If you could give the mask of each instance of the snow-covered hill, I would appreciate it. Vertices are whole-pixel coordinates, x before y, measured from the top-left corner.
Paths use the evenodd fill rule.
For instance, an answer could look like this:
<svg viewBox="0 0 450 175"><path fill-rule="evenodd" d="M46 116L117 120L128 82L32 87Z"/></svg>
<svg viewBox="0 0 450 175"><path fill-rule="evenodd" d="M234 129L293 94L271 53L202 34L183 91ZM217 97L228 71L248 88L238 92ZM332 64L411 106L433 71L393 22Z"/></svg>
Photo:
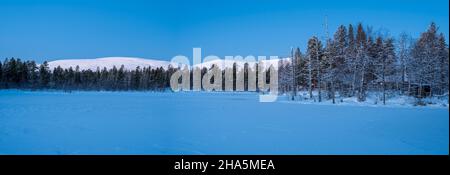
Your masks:
<svg viewBox="0 0 450 175"><path fill-rule="evenodd" d="M253 68L255 62L257 61L252 62L241 60L235 61L237 60L225 60L219 59L221 60L216 60L208 61L204 63L202 63L196 66L200 67L200 66L208 68L212 67L213 65L217 65L218 67L222 69L225 68L232 68L235 62L238 68L243 68L247 62L249 64L249 68ZM262 62L266 67L267 69L268 65L274 65L275 67L279 67L277 66L280 59L274 59L272 60L263 60ZM287 58L280 58L283 60L290 60Z"/></svg>
<svg viewBox="0 0 450 175"><path fill-rule="evenodd" d="M133 70L137 67L149 67L149 66L153 68L162 67L166 69L170 64L174 67L179 67L179 64L173 63L172 62L153 59L148 59L128 57L104 57L106 58L86 59L69 59L57 60L48 62L50 70L52 70L60 65L62 69L67 69L71 67L74 69L78 65L81 70L97 70L97 68L103 69L105 67L108 69L114 68L112 67L115 66L119 69L123 64L125 69L129 70ZM234 62L241 68L245 66L246 61L222 60L214 60L210 61L196 65L196 67L205 67L210 68L214 63L221 68L227 67L232 69ZM264 60L263 63L267 65L268 64L273 64L278 63L278 60ZM251 63L248 64L252 65ZM252 66L249 67L252 68Z"/></svg>
<svg viewBox="0 0 450 175"><path fill-rule="evenodd" d="M152 59L148 59L128 57L104 57L106 58L86 59L69 59L52 61L48 63L51 70L59 66L63 68L68 68L72 67L74 69L78 65L81 70L88 70L86 69L96 70L98 66L101 69L105 67L108 69L114 68L112 67L115 66L119 69L123 64L125 69L132 70L139 66L142 68L151 66L153 68L161 67L166 68L170 65L174 66L177 64L173 64L167 61L156 60Z"/></svg>

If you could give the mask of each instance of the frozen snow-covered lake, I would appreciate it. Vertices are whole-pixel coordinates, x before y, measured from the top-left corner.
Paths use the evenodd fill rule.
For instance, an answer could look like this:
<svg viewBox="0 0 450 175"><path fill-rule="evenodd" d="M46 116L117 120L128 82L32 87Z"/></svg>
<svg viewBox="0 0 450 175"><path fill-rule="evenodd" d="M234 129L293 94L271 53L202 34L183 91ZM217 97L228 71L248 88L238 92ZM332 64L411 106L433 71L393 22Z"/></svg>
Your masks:
<svg viewBox="0 0 450 175"><path fill-rule="evenodd" d="M370 107L360 106L301 104L279 102L271 103L259 103L257 94L247 93L192 93L117 92L35 92L8 90L1 90L0 95L0 154L449 154L449 108L405 107Z"/></svg>

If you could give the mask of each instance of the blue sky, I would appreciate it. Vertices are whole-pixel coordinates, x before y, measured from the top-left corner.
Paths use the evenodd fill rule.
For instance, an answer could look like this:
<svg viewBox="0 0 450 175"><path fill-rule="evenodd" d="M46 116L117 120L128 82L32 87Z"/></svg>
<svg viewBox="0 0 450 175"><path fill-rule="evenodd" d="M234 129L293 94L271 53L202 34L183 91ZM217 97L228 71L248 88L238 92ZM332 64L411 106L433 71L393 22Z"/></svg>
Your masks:
<svg viewBox="0 0 450 175"><path fill-rule="evenodd" d="M350 0L335 1L323 0L307 1L263 0L241 1L235 0L219 1L195 0L191 1L173 0L160 1L112 0L105 1L69 0L58 1L52 0L0 0L0 57L18 57L24 59L32 59L36 61L77 58L91 58L111 56L129 56L169 60L176 55L192 56L192 47L201 47L204 55L271 55L286 56L292 46L299 46L303 52L307 41L313 34L323 38L325 34L323 25L325 16L328 16L330 36L339 25L360 22L372 26L375 32L396 36L403 31L415 37L425 30L431 21L436 22L449 40L449 0Z"/></svg>

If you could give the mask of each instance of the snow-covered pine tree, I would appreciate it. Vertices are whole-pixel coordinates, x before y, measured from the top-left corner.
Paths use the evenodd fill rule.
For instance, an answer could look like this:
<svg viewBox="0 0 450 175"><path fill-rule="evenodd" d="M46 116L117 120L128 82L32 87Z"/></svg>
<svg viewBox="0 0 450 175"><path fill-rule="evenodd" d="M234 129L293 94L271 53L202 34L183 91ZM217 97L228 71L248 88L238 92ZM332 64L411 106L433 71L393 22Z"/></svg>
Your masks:
<svg viewBox="0 0 450 175"><path fill-rule="evenodd" d="M367 47L367 56L368 58L365 72L367 73L365 77L366 80L368 85L371 86L371 89L379 90L381 88L379 88L381 84L382 61L383 47L383 40L379 35L374 41L372 36L368 36Z"/></svg>
<svg viewBox="0 0 450 175"><path fill-rule="evenodd" d="M336 89L341 90L342 88L340 85L340 83L345 81L345 59L346 53L345 53L347 45L346 37L347 33L345 26L341 25L338 29L334 35L334 38L326 49L328 50L329 54L329 59L326 60L328 66L325 71L326 75L324 76L328 82L330 82L329 94L329 98L331 98L333 103L335 103Z"/></svg>
<svg viewBox="0 0 450 175"><path fill-rule="evenodd" d="M439 83L440 81L438 94L441 95L448 94L449 90L449 50L445 40L445 37L443 33L440 33L440 34L438 38L438 54L439 68L438 73L439 71Z"/></svg>
<svg viewBox="0 0 450 175"><path fill-rule="evenodd" d="M396 58L393 38L389 38L384 41L384 42L382 50L383 50L382 55L382 60L381 65L382 63L382 90L383 96L382 100L384 105L386 104L386 98L387 78L388 78L390 83L396 81L395 74L395 62Z"/></svg>
<svg viewBox="0 0 450 175"><path fill-rule="evenodd" d="M278 82L279 86L279 89L280 93L285 93L292 92L292 86L293 82L292 73L292 66L290 62L290 61L281 59L278 64L279 68L278 72L279 76ZM292 96L292 94L290 95ZM290 97L292 98L294 97Z"/></svg>
<svg viewBox="0 0 450 175"><path fill-rule="evenodd" d="M357 68L358 64L357 59L356 42L355 37L354 28L352 24L351 23L348 27L347 42L347 47L345 53L345 67L344 71L347 76L345 78L346 82L344 84L350 85L348 87L346 91L347 96L354 96L356 93L357 72Z"/></svg>
<svg viewBox="0 0 450 175"><path fill-rule="evenodd" d="M301 49L297 48L295 53L296 59L296 85L297 89L301 89L306 90L308 86L308 67L307 56L303 55L300 50Z"/></svg>
<svg viewBox="0 0 450 175"><path fill-rule="evenodd" d="M405 89L409 89L408 90L409 93L410 82L408 78L409 77L408 72L408 66L410 63L411 58L410 55L411 41L412 41L411 37L407 34L403 32L402 32L399 37L398 42L398 51L397 53L398 57L399 69L397 73L399 74L400 80L400 93L404 94L405 93ZM408 84L408 88L405 88L406 84Z"/></svg>
<svg viewBox="0 0 450 175"><path fill-rule="evenodd" d="M367 48L368 50L367 43L367 36L365 32L361 23L359 23L357 28L356 41L356 48L357 56L356 54L357 62L357 70L356 75L360 76L359 77L359 81L357 78L358 84L359 82L358 89L358 101L365 101L366 97L367 84L366 80L367 68L369 61L367 54Z"/></svg>
<svg viewBox="0 0 450 175"><path fill-rule="evenodd" d="M314 87L315 89L317 84L317 88L321 87L318 85L320 80L319 79L321 68L320 62L321 56L321 50L322 46L320 42L317 37L313 36L308 42L307 55L308 61L307 59L308 69L308 84L309 98L311 99L313 98L313 94L312 93Z"/></svg>
<svg viewBox="0 0 450 175"><path fill-rule="evenodd" d="M298 57L297 56L296 49L295 52L293 48L292 47L291 54L291 64L292 74L291 72L292 80L292 86L291 84L292 90L292 95L291 100L295 100L295 96L297 96L297 84L296 80L297 72L296 68L297 62Z"/></svg>
<svg viewBox="0 0 450 175"><path fill-rule="evenodd" d="M439 56L440 54L440 45L439 39L437 33L438 28L435 23L431 23L431 24L427 31L422 33L420 37L414 45L411 53L412 57L412 61L411 65L414 79L412 80L416 84L418 84L418 92L416 93L419 98L421 98L425 95L431 95L436 94L440 92L439 88L441 84L441 75L448 77L448 72L446 76L444 70L440 70L440 65L441 61ZM425 87L429 87L429 92L425 92Z"/></svg>

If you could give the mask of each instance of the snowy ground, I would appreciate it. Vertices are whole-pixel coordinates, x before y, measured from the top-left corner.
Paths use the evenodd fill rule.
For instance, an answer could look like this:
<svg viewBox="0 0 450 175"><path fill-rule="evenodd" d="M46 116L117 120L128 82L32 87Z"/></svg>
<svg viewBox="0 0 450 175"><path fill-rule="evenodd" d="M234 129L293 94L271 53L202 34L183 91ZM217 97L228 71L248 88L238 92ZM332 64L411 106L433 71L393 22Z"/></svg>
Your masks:
<svg viewBox="0 0 450 175"><path fill-rule="evenodd" d="M402 95L395 93L387 93L386 98L386 103L387 104L383 105L382 97L382 93L378 93L372 92L367 95L366 100L362 102L358 101L356 97L340 97L338 94L335 99L335 104L333 104L331 99L325 98L326 94L325 92L323 96L322 102L318 102L318 91L313 91L313 97L311 100L309 97L309 93L306 91L299 91L293 101L290 93L282 95L278 98L278 101L282 102L302 104L332 105L345 106L353 106L382 107L392 107L396 108L401 107L411 107L424 106L434 108L448 108L449 104L448 105L449 99L448 94L443 96L435 97L428 97L421 99L420 104L417 98L410 96Z"/></svg>
<svg viewBox="0 0 450 175"><path fill-rule="evenodd" d="M54 92L36 92L4 90L0 92L0 154L449 154L449 107L418 107L406 106L382 107L347 105L334 105L325 103L321 105L285 101L282 96L279 102L271 103L258 103L258 95L250 93L199 93L185 92L181 93L127 92L76 92L72 93Z"/></svg>

